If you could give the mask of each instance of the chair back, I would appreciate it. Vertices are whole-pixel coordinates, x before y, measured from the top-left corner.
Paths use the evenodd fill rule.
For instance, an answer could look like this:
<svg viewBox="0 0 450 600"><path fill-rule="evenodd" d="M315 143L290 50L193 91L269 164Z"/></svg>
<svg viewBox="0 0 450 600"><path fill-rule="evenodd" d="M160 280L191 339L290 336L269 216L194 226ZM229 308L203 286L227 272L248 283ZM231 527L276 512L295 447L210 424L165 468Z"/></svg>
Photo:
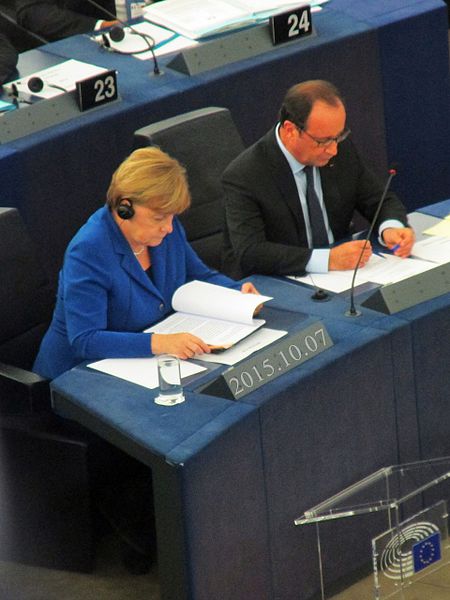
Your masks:
<svg viewBox="0 0 450 600"><path fill-rule="evenodd" d="M149 125L136 131L134 135L134 147L138 148L153 145L157 146L179 161L186 168L192 199L192 206L179 217L185 228L188 240L204 262L212 268L220 269L221 262L224 221L223 194L221 183L222 173L231 161L244 150L244 144L227 108L209 107L193 111Z"/></svg>
<svg viewBox="0 0 450 600"><path fill-rule="evenodd" d="M2 309L0 313L0 362L27 369L31 368L41 340L50 322L55 298L54 293L40 264L34 247L18 211L14 208L0 208L0 271L1 275L0 296L0 305Z"/></svg>

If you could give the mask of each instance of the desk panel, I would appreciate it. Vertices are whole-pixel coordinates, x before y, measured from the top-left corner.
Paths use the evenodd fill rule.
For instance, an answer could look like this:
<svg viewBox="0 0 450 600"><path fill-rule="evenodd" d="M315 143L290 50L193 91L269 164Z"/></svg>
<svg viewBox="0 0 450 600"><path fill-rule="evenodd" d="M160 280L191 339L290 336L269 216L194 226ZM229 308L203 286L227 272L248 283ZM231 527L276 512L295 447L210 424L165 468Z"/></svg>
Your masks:
<svg viewBox="0 0 450 600"><path fill-rule="evenodd" d="M184 598L245 600L249 598L307 600L318 588L313 532L294 527L293 521L306 507L379 467L398 461L397 430L391 337L391 331L360 326L327 316L323 320L334 342L334 346L245 397L244 401L234 402L194 393L189 385L186 404L162 410L151 402L155 392L79 367L59 377L52 385L55 392L55 409L61 414L79 421L152 467L154 474L161 574L164 598L178 600ZM328 574L333 579L352 570L356 564L343 554L340 560ZM268 311L267 322L270 327L286 326L286 315L276 308ZM289 311L293 331L306 323L304 314ZM172 579L183 582L175 588L169 575L171 569ZM276 297L284 296L281 283Z"/></svg>

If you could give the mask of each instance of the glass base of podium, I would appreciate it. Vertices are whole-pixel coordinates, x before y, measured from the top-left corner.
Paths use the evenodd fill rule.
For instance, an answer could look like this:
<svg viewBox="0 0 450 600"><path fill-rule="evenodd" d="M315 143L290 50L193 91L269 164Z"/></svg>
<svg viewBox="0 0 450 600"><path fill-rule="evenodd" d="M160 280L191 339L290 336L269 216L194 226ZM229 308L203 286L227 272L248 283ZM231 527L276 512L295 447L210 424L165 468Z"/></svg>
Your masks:
<svg viewBox="0 0 450 600"><path fill-rule="evenodd" d="M376 521L377 534L367 532L367 562L373 565L373 593L371 597L377 600L405 600L426 596L414 594L418 587L435 581L437 571L448 569L447 585L440 580L439 585L446 597L450 598L450 543L448 533L448 521L447 500L450 496L450 456L436 459L386 467L376 472L312 508L295 520L295 525L315 525L316 530L321 599L325 600L331 596L326 594L325 586L327 562L325 558L327 554L324 544L323 528L332 521L365 515L384 516ZM365 532L358 531L359 538Z"/></svg>

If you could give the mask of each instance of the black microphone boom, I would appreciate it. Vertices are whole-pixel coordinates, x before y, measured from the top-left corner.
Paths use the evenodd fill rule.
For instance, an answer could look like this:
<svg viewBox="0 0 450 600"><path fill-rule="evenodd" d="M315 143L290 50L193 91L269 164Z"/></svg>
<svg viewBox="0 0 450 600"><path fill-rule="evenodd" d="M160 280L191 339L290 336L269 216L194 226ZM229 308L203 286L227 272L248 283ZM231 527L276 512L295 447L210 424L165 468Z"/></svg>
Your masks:
<svg viewBox="0 0 450 600"><path fill-rule="evenodd" d="M154 66L153 71L154 75L159 75L161 74L154 50L155 40L150 35L141 33L130 25L120 19L107 9L99 4L94 0L88 0L86 1L92 5L112 19L118 21L123 27L127 27L135 34L143 38L147 44L152 56ZM110 33L111 39L116 42L121 41L123 38L119 32L120 28L116 27L113 27ZM136 54L136 52L124 52L115 50L108 44L104 43L106 48L112 51L118 52L120 54Z"/></svg>
<svg viewBox="0 0 450 600"><path fill-rule="evenodd" d="M361 311L356 310L355 306L354 297L355 280L360 264L363 255L373 231L375 224L377 220L383 204L392 179L397 174L397 170L392 167L388 171L388 177L382 195L371 223L362 248L355 267L352 279L350 293L350 306L349 310L345 312L345 316L355 317L361 315Z"/></svg>

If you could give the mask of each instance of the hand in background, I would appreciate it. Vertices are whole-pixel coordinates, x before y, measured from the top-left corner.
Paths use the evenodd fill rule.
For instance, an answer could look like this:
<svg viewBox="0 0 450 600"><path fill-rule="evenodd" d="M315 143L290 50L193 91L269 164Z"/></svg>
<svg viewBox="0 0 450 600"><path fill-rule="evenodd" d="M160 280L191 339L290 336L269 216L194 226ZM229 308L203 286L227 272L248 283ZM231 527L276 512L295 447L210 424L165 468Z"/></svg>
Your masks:
<svg viewBox="0 0 450 600"><path fill-rule="evenodd" d="M260 293L255 287L253 283L249 282L246 282L242 284L241 288L241 292L245 294L249 294L247 293L253 294L260 295ZM263 306L263 304L261 304L256 307L254 311L253 316L256 316L261 310Z"/></svg>
<svg viewBox="0 0 450 600"><path fill-rule="evenodd" d="M329 270L350 270L355 268L366 240L354 240L356 241L347 242L335 247L330 250L329 265ZM370 243L368 241L360 262L360 267L364 267L372 255L372 248Z"/></svg>
<svg viewBox="0 0 450 600"><path fill-rule="evenodd" d="M408 257L411 253L415 238L414 231L408 227L403 228L388 228L384 230L382 234L383 240L387 247L390 249L396 248L394 252L395 255L404 258Z"/></svg>
<svg viewBox="0 0 450 600"><path fill-rule="evenodd" d="M104 29L120 25L120 22L116 20L112 20L110 21L103 21L101 25L100 24L100 29Z"/></svg>

